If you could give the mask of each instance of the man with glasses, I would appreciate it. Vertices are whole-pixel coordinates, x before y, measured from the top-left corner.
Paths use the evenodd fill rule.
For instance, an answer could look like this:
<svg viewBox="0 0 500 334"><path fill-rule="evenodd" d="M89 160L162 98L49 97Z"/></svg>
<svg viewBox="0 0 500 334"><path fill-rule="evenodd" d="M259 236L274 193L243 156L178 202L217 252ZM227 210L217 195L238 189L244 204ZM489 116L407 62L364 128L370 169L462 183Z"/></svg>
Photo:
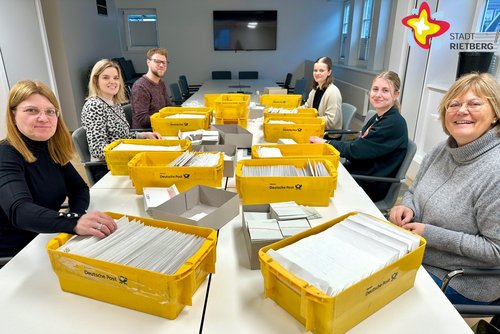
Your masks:
<svg viewBox="0 0 500 334"><path fill-rule="evenodd" d="M165 84L162 79L166 73L168 64L168 54L166 49L162 48L154 48L147 51L147 60L148 72L136 81L132 88L132 92L131 101L133 113L133 128L151 128L150 116L166 106L170 106L174 105L169 98Z"/></svg>

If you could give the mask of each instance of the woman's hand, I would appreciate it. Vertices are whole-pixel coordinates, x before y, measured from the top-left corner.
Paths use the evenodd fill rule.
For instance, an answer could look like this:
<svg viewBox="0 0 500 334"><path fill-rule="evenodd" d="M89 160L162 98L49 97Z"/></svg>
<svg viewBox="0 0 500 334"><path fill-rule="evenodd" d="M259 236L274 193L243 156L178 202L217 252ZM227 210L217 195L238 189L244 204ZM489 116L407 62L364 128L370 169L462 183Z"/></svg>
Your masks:
<svg viewBox="0 0 500 334"><path fill-rule="evenodd" d="M157 132L142 132L143 138L148 139L162 139L162 135Z"/></svg>
<svg viewBox="0 0 500 334"><path fill-rule="evenodd" d="M312 143L325 143L326 141L326 140L317 136L313 136L309 137L309 142Z"/></svg>
<svg viewBox="0 0 500 334"><path fill-rule="evenodd" d="M76 234L81 235L90 235L95 236L101 239L111 234L117 229L117 225L113 218L101 212L95 211L97 212L93 212L85 214L79 219L76 226L74 230Z"/></svg>
<svg viewBox="0 0 500 334"><path fill-rule="evenodd" d="M414 213L411 209L407 207L402 205L398 205L398 206L393 207L390 212L389 220L393 223L399 226L402 226L408 223L413 219Z"/></svg>
<svg viewBox="0 0 500 334"><path fill-rule="evenodd" d="M425 227L425 224L417 222L411 222L413 223L408 223L403 225L402 227L405 229L417 234L421 236L423 235Z"/></svg>

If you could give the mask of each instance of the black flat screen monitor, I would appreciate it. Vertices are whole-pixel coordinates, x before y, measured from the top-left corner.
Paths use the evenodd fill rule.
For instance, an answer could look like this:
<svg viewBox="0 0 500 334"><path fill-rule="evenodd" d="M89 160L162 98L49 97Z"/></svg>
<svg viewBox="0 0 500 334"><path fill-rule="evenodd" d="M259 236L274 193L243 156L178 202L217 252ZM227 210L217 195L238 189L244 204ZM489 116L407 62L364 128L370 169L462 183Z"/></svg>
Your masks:
<svg viewBox="0 0 500 334"><path fill-rule="evenodd" d="M213 15L214 45L214 50L224 50L228 51L247 50L276 50L277 20L277 10L249 11L224 11L214 10Z"/></svg>
<svg viewBox="0 0 500 334"><path fill-rule="evenodd" d="M484 73L488 72L490 65L494 52L459 52L458 64L457 69L456 77L457 79L461 76L468 73L475 72Z"/></svg>

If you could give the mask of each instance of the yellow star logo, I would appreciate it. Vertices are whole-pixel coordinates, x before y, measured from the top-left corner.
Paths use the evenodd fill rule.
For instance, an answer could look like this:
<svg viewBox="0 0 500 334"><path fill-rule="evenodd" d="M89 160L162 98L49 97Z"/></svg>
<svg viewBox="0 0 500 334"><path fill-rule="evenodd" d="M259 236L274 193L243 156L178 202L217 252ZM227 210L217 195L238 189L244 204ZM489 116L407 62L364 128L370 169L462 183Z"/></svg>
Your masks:
<svg viewBox="0 0 500 334"><path fill-rule="evenodd" d="M418 45L425 49L430 49L430 44L431 38L441 35L449 29L449 23L445 21L440 21L432 19L430 15L430 10L429 6L427 2L423 2L420 7L418 15L411 15L403 18L402 23L413 30L413 36L415 40Z"/></svg>

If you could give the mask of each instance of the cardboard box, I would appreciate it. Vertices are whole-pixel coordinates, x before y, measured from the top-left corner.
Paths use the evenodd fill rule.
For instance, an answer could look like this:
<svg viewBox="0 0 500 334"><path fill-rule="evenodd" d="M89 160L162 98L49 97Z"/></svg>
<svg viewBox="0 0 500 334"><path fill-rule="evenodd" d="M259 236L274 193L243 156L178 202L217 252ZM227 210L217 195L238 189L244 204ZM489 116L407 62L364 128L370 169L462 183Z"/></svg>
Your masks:
<svg viewBox="0 0 500 334"><path fill-rule="evenodd" d="M264 91L263 94L286 94L288 93L287 89L279 87L264 87Z"/></svg>
<svg viewBox="0 0 500 334"><path fill-rule="evenodd" d="M164 203L150 210L152 218L185 224L212 228L218 230L239 214L239 202L237 193L227 191L220 189L200 185L192 188L173 197ZM207 214L198 220L189 218L199 214Z"/></svg>
<svg viewBox="0 0 500 334"><path fill-rule="evenodd" d="M220 132L221 144L230 144L234 145L238 148L251 148L253 136L251 132L235 124L216 124L211 126L213 130L216 130Z"/></svg>
<svg viewBox="0 0 500 334"><path fill-rule="evenodd" d="M235 170L237 162L237 147L234 145L226 144L224 145L197 145L192 147L192 151L207 152L212 152L217 151L222 152L228 157L233 157L230 160L224 159L224 164L223 177L234 177Z"/></svg>
<svg viewBox="0 0 500 334"><path fill-rule="evenodd" d="M259 256L258 254L260 249L282 239L287 238L283 234L280 238L276 238L263 240L256 240L251 238L250 233L248 226L247 220L245 218L245 214L250 212L255 213L266 213L268 218L272 218L271 209L270 204L261 204L257 205L243 205L241 214L242 220L242 228L250 264L250 269L255 270L260 269ZM310 227L310 223L306 218L309 229ZM279 221L278 225L279 224L287 221Z"/></svg>
<svg viewBox="0 0 500 334"><path fill-rule="evenodd" d="M169 200L175 196L179 194L179 192L175 184L170 187L143 187L143 199L145 211L149 213L151 209L152 209L160 205Z"/></svg>

